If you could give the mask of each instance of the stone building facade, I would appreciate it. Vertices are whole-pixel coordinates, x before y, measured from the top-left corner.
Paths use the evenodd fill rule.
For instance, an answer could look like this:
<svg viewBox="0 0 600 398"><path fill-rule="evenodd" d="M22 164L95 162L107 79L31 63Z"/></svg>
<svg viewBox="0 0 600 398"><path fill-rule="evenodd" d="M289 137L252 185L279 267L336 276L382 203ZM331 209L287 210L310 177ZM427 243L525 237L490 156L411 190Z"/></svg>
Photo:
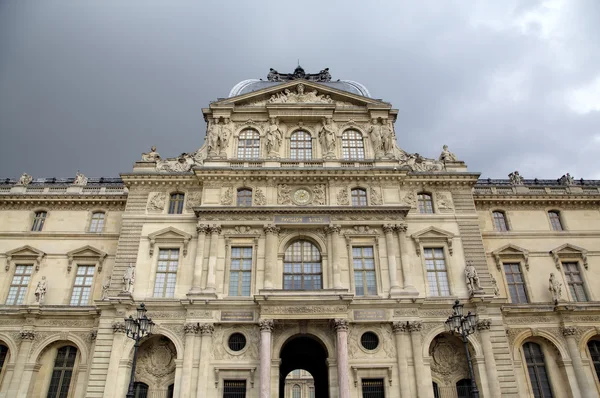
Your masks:
<svg viewBox="0 0 600 398"><path fill-rule="evenodd" d="M19 180L6 179L0 183L0 388L0 397L113 397L126 395L133 355L133 341L126 337L123 320L143 301L156 324L155 333L141 344L135 377L139 397L284 397L287 374L301 368L312 375L315 397L367 398L460 397L470 377L461 341L445 332L444 322L457 298L479 316L476 332L468 340L481 397L599 397L600 360L600 266L600 181L573 180L568 174L557 180L527 180L512 172L508 180L482 180L445 147L437 160L402 151L394 127L398 112L388 103L372 98L365 86L353 81L332 81L328 70L308 75L300 67L290 74L270 72L267 80L246 80L235 86L229 96L202 109L207 126L205 142L197 151L162 159L154 147L119 178L34 179L25 173Z"/></svg>

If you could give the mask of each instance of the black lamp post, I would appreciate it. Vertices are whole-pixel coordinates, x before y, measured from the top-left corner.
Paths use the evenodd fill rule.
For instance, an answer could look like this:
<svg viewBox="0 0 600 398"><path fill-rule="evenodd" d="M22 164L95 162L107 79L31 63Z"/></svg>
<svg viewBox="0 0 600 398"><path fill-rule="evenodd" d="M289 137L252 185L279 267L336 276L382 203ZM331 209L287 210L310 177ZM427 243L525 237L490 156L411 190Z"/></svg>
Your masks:
<svg viewBox="0 0 600 398"><path fill-rule="evenodd" d="M151 319L146 316L145 304L141 303L137 310L136 318L134 319L131 315L127 318L125 318L127 336L135 341L134 350L134 355L133 360L128 391L126 397L129 398L134 398L135 393L134 390L134 383L136 364L138 350L140 341L143 337L151 335L155 324Z"/></svg>
<svg viewBox="0 0 600 398"><path fill-rule="evenodd" d="M456 300L453 306L453 313L445 322L446 329L448 332L457 334L461 336L464 346L468 363L470 375L471 392L470 393L471 398L479 398L479 393L475 379L474 374L471 357L469 352L467 336L475 332L477 323L477 315L473 314L469 311L467 315L463 316L463 309L464 305L460 304L459 300Z"/></svg>

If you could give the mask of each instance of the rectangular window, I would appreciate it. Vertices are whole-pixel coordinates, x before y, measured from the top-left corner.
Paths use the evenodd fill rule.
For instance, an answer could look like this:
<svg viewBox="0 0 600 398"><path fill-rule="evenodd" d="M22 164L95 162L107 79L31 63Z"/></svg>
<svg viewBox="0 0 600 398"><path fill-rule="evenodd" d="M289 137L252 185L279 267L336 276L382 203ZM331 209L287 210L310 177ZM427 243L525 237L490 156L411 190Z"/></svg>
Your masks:
<svg viewBox="0 0 600 398"><path fill-rule="evenodd" d="M512 303L528 303L528 297L526 291L525 284L519 263L503 263L507 283Z"/></svg>
<svg viewBox="0 0 600 398"><path fill-rule="evenodd" d="M84 306L89 304L89 300L91 293L93 279L95 268L95 266L78 266L70 304L70 305L75 306Z"/></svg>
<svg viewBox="0 0 600 398"><path fill-rule="evenodd" d="M250 296L251 286L252 256L253 247L232 247L231 252L231 260L229 286L229 296Z"/></svg>
<svg viewBox="0 0 600 398"><path fill-rule="evenodd" d="M384 379L362 379L362 394L363 398L385 398L384 387Z"/></svg>
<svg viewBox="0 0 600 398"><path fill-rule="evenodd" d="M179 257L179 249L160 249L154 289L154 297L165 297L169 298L174 296Z"/></svg>
<svg viewBox="0 0 600 398"><path fill-rule="evenodd" d="M101 212L96 212L92 214L92 216L90 224L89 232L97 233L102 232L104 225L105 218L105 214Z"/></svg>
<svg viewBox="0 0 600 398"><path fill-rule="evenodd" d="M429 289L431 296L450 296L447 272L443 248L426 248L424 251L424 257L426 266Z"/></svg>
<svg viewBox="0 0 600 398"><path fill-rule="evenodd" d="M353 247L352 249L354 268L355 286L356 296L377 295L376 288L375 268L374 255L374 250L372 246L366 247Z"/></svg>
<svg viewBox="0 0 600 398"><path fill-rule="evenodd" d="M34 219L31 230L35 232L39 232L42 231L45 223L45 219L47 215L48 214L44 211L35 212Z"/></svg>
<svg viewBox="0 0 600 398"><path fill-rule="evenodd" d="M224 380L224 387L223 398L246 398L246 380Z"/></svg>
<svg viewBox="0 0 600 398"><path fill-rule="evenodd" d="M588 300L585 290L583 281L580 274L579 267L577 262L563 262L563 267L568 286L571 296L574 301L584 302Z"/></svg>
<svg viewBox="0 0 600 398"><path fill-rule="evenodd" d="M11 284L8 295L6 303L8 305L19 305L23 304L24 299L28 285L29 284L33 268L33 265L17 265L15 271Z"/></svg>

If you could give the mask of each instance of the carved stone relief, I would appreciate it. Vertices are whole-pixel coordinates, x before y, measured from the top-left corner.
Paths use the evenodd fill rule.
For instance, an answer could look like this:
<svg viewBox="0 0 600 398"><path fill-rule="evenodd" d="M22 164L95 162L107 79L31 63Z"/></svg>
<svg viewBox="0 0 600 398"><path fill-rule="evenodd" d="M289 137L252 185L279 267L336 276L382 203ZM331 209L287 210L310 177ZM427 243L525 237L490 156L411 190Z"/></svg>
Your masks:
<svg viewBox="0 0 600 398"><path fill-rule="evenodd" d="M317 184L312 188L313 192L313 204L318 205L326 205L325 186L324 184Z"/></svg>
<svg viewBox="0 0 600 398"><path fill-rule="evenodd" d="M460 343L458 339L445 335L439 335L433 340L429 349L429 353L431 357L431 367L432 375L443 381L444 385L451 386L455 380L469 378L468 365Z"/></svg>
<svg viewBox="0 0 600 398"><path fill-rule="evenodd" d="M383 200L380 191L372 187L370 189L370 201L371 205L383 205Z"/></svg>
<svg viewBox="0 0 600 398"><path fill-rule="evenodd" d="M417 196L416 192L412 191L410 192L409 192L403 197L402 202L403 205L409 206L412 208L416 208L417 204Z"/></svg>
<svg viewBox="0 0 600 398"><path fill-rule="evenodd" d="M221 205L232 205L233 203L233 189L232 187L228 187L222 195L220 201Z"/></svg>
<svg viewBox="0 0 600 398"><path fill-rule="evenodd" d="M189 192L186 196L186 203L185 207L186 211L191 212L193 211L193 207L197 207L201 205L202 192L196 191L192 191L194 192Z"/></svg>
<svg viewBox="0 0 600 398"><path fill-rule="evenodd" d="M341 206L346 206L350 205L350 202L348 193L348 189L344 187L340 189L337 195L337 204Z"/></svg>
<svg viewBox="0 0 600 398"><path fill-rule="evenodd" d="M292 203L291 198L291 192L292 190L290 186L286 184L281 184L279 185L278 186L278 204L283 205L288 205Z"/></svg>
<svg viewBox="0 0 600 398"><path fill-rule="evenodd" d="M251 359L258 359L259 357L258 349L259 345L259 331L257 327L253 325L246 325L242 326L238 325L234 325L230 326L216 326L214 330L213 339L213 349L211 355L212 359L226 359L230 360ZM227 347L229 335L235 332L241 333L247 338L246 347L237 353L230 350Z"/></svg>
<svg viewBox="0 0 600 398"><path fill-rule="evenodd" d="M176 350L172 342L167 338L158 336L145 342L140 348L136 373L137 376L149 380L154 380L154 385L164 384L165 379L169 378L175 371L175 366Z"/></svg>
<svg viewBox="0 0 600 398"><path fill-rule="evenodd" d="M434 196L436 197L436 202L437 208L440 212L445 213L454 211L454 207L451 199L450 196L444 193L438 193Z"/></svg>
<svg viewBox="0 0 600 398"><path fill-rule="evenodd" d="M348 352L350 358L361 358L380 357L395 358L396 355L395 350L394 339L391 326L390 324L382 324L378 325L355 325L350 328L348 339ZM368 331L376 333L379 338L379 347L371 352L361 348L361 336Z"/></svg>
<svg viewBox="0 0 600 398"><path fill-rule="evenodd" d="M267 203L266 197L262 190L258 188L254 190L254 205L261 206L266 205Z"/></svg>
<svg viewBox="0 0 600 398"><path fill-rule="evenodd" d="M167 194L164 192L152 192L149 196L147 207L148 212L162 212L165 206Z"/></svg>

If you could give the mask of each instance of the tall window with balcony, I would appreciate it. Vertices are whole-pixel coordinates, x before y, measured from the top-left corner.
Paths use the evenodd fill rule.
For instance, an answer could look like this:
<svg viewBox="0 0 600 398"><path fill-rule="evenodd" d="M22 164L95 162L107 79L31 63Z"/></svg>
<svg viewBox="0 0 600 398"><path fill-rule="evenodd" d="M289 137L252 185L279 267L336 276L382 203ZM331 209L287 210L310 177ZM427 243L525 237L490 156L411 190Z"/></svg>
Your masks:
<svg viewBox="0 0 600 398"><path fill-rule="evenodd" d="M492 212L495 230L501 232L505 232L509 230L506 215L503 211L496 211Z"/></svg>
<svg viewBox="0 0 600 398"><path fill-rule="evenodd" d="M237 190L237 196L236 200L237 206L251 206L252 204L252 189L246 188L241 188Z"/></svg>
<svg viewBox="0 0 600 398"><path fill-rule="evenodd" d="M160 249L154 289L154 297L161 297L170 298L174 297L179 258L179 249Z"/></svg>
<svg viewBox="0 0 600 398"><path fill-rule="evenodd" d="M312 160L312 138L310 134L304 131L297 131L292 134L290 138L290 156L292 160L299 161Z"/></svg>
<svg viewBox="0 0 600 398"><path fill-rule="evenodd" d="M357 296L372 296L377 294L376 283L375 268L374 251L372 246L367 246L363 247L353 247L352 252L354 267L355 291Z"/></svg>
<svg viewBox="0 0 600 398"><path fill-rule="evenodd" d="M169 209L168 213L171 214L182 214L183 210L184 200L185 195L182 193L172 193L170 196Z"/></svg>
<svg viewBox="0 0 600 398"><path fill-rule="evenodd" d="M32 265L17 265L11 283L6 303L8 305L19 305L23 304L25 295L31 278L33 267Z"/></svg>
<svg viewBox="0 0 600 398"><path fill-rule="evenodd" d="M353 206L367 206L367 192L365 189L359 188L355 188L351 190L352 207Z"/></svg>
<svg viewBox="0 0 600 398"><path fill-rule="evenodd" d="M90 222L89 232L94 233L99 233L103 231L105 219L105 213L103 212L93 212L92 215Z"/></svg>
<svg viewBox="0 0 600 398"><path fill-rule="evenodd" d="M260 137L258 132L252 129L248 129L242 131L239 136L238 142L238 146L237 155L238 159L248 160L257 159L259 158L260 150Z"/></svg>
<svg viewBox="0 0 600 398"><path fill-rule="evenodd" d="M70 305L75 306L84 306L89 304L89 300L91 295L95 266L84 266L78 265L74 285L71 298Z"/></svg>
<svg viewBox="0 0 600 398"><path fill-rule="evenodd" d="M549 211L548 214L550 221L552 229L552 230L557 231L563 231L564 229L561 220L560 212L558 211Z"/></svg>
<svg viewBox="0 0 600 398"><path fill-rule="evenodd" d="M434 213L432 195L422 192L417 195L419 212L423 214L430 214Z"/></svg>
<svg viewBox="0 0 600 398"><path fill-rule="evenodd" d="M564 262L562 263L567 283L571 297L574 301L583 302L589 301L588 300L585 289L584 282L582 278L578 262Z"/></svg>
<svg viewBox="0 0 600 398"><path fill-rule="evenodd" d="M365 155L363 137L361 133L355 130L346 130L342 135L342 155L343 159L348 160L365 160Z"/></svg>
<svg viewBox="0 0 600 398"><path fill-rule="evenodd" d="M304 240L299 240L291 244L286 250L284 257L284 269L283 278L284 290L317 290L322 288L322 263L321 254L318 248L311 242Z"/></svg>
<svg viewBox="0 0 600 398"><path fill-rule="evenodd" d="M32 226L31 231L38 232L42 231L44 226L47 215L47 211L39 211L35 212L34 218Z"/></svg>
<svg viewBox="0 0 600 398"><path fill-rule="evenodd" d="M429 290L430 296L449 296L450 294L447 271L443 248L423 248Z"/></svg>
<svg viewBox="0 0 600 398"><path fill-rule="evenodd" d="M231 259L229 283L229 296L250 296L251 288L252 257L253 247L232 247L231 252Z"/></svg>

